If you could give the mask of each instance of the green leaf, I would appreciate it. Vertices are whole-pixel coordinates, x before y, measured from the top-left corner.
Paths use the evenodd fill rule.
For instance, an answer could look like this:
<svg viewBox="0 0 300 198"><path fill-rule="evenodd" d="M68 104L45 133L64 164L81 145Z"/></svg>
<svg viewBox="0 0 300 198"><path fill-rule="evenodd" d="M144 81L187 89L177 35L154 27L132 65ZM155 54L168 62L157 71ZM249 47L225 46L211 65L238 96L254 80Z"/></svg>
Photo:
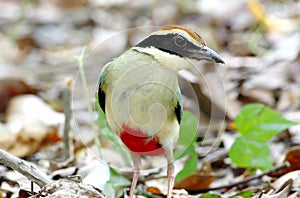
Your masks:
<svg viewBox="0 0 300 198"><path fill-rule="evenodd" d="M194 152L195 148L194 147L194 142L196 141L197 135L197 123L198 125L197 119L191 112L187 111L183 111L180 127L179 136L177 143L179 145L181 145L181 148L178 150L174 152L174 159L178 159L186 156Z"/></svg>
<svg viewBox="0 0 300 198"><path fill-rule="evenodd" d="M174 153L174 159L176 159L176 160L184 157L192 153L193 153L193 152L195 149L194 144L190 144L189 146L185 147L184 147L181 149L176 150Z"/></svg>
<svg viewBox="0 0 300 198"><path fill-rule="evenodd" d="M197 123L198 125L197 119L191 112L187 111L183 111L183 114L180 126L180 132L178 141L178 145L181 145L181 148L178 150L174 152L174 159L178 159L188 155L194 152L194 142L196 141L197 135Z"/></svg>
<svg viewBox="0 0 300 198"><path fill-rule="evenodd" d="M110 178L109 180L105 185L103 190L106 197L120 197L123 193L124 188L128 186L130 186L131 182L126 178L121 175L116 171L114 169L110 168Z"/></svg>
<svg viewBox="0 0 300 198"><path fill-rule="evenodd" d="M236 197L241 198L249 198L253 197L254 193L250 191L242 191L244 192L240 192L233 195L228 198L238 198Z"/></svg>
<svg viewBox="0 0 300 198"><path fill-rule="evenodd" d="M205 193L206 194L202 194L199 198L221 198L221 196L217 194Z"/></svg>
<svg viewBox="0 0 300 198"><path fill-rule="evenodd" d="M251 169L252 168L258 168L262 170L269 170L273 168L273 166L271 158L271 154L268 143L264 141L260 141L256 140L248 139L244 137L238 137L235 141L231 148L229 152L229 156L233 163L240 167Z"/></svg>
<svg viewBox="0 0 300 198"><path fill-rule="evenodd" d="M197 126L198 122L197 119L191 112L187 111L183 111L183 114L180 126L180 131L179 138L177 143L183 148L174 152L174 159L176 159L181 158L185 156L190 155L188 160L186 162L184 167L177 175L175 179L177 181L179 181L184 178L196 172L197 172L197 168L198 156L195 150L194 144L197 137Z"/></svg>
<svg viewBox="0 0 300 198"><path fill-rule="evenodd" d="M283 117L277 112L261 104L250 104L243 107L238 115L235 120L235 123L238 131L241 135L250 139L263 141L267 141L282 131L296 124L297 123L287 120Z"/></svg>
<svg viewBox="0 0 300 198"><path fill-rule="evenodd" d="M96 94L95 99L97 102L95 103L96 109L98 112L98 119L97 121L101 128L108 128L108 125L106 121L106 116L101 107L100 106L99 102L98 101L98 94Z"/></svg>
<svg viewBox="0 0 300 198"><path fill-rule="evenodd" d="M183 111L182 120L181 119L180 130L180 135L177 143L181 145L188 146L194 143L197 137L197 126L198 122L197 119L191 112L187 111Z"/></svg>
<svg viewBox="0 0 300 198"><path fill-rule="evenodd" d="M175 181L179 181L192 174L197 172L198 155L197 154L194 147L192 148L194 148L191 153L189 158L186 162L184 167L183 168L176 176Z"/></svg>

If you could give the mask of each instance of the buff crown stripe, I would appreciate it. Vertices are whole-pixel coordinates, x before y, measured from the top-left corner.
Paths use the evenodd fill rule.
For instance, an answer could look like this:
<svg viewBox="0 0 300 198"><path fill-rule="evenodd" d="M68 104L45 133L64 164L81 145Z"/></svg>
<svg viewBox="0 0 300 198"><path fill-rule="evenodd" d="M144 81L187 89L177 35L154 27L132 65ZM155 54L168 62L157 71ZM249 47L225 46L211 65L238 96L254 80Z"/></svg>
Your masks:
<svg viewBox="0 0 300 198"><path fill-rule="evenodd" d="M172 30L176 29L181 30L185 32L200 44L202 44L206 45L206 43L202 37L196 33L184 27L176 25L167 25L169 26L165 26L160 29L161 30Z"/></svg>

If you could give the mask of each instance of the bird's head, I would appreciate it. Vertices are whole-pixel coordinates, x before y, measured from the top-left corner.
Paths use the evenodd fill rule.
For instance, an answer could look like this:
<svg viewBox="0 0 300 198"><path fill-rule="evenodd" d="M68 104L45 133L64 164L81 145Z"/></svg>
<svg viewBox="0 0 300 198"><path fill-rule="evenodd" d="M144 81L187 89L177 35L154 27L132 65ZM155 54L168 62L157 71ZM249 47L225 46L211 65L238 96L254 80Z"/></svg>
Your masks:
<svg viewBox="0 0 300 198"><path fill-rule="evenodd" d="M205 60L218 63L224 63L221 57L214 51L207 46L205 41L199 34L181 26L172 25L166 26L154 32L142 41L136 45L135 49L142 52L152 55L159 61L163 64L177 70L185 68L190 64L190 61L196 61Z"/></svg>

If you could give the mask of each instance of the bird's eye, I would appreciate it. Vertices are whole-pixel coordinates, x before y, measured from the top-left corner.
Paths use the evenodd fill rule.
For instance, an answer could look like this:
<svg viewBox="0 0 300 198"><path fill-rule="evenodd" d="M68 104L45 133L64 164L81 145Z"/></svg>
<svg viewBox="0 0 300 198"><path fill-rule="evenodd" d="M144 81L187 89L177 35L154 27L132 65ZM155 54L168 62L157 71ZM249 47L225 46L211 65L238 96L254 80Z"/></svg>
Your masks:
<svg viewBox="0 0 300 198"><path fill-rule="evenodd" d="M181 47L185 46L186 44L187 46L187 40L183 37L180 35L176 35L174 38L174 42L176 46Z"/></svg>

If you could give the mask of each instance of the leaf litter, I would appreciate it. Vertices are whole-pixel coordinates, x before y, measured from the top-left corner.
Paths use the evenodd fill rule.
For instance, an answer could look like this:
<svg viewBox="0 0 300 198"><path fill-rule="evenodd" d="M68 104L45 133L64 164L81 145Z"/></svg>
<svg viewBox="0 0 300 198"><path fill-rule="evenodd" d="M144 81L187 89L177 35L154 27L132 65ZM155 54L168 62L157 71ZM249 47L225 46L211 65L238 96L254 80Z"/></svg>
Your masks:
<svg viewBox="0 0 300 198"><path fill-rule="evenodd" d="M210 46L221 54L227 65L216 68L208 63L201 63L197 66L205 78L201 79L191 70L181 73L181 78L193 85L196 97L190 94L190 89L183 83L184 107L196 114L200 104L200 122L192 156L189 152L175 162L177 173L187 164L193 168L185 168L187 176L177 183L178 190L174 190L174 197L284 197L299 197L299 151L300 129L299 124L291 127L272 138L270 143L271 161L275 168L273 172L240 168L234 165L227 154L236 137L235 118L243 106L253 102L263 104L278 111L287 119L299 123L300 103L299 73L300 63L299 3L295 1L260 1L256 0L238 1L199 1L187 0L184 4L180 1L99 1L65 0L61 1L1 1L0 26L0 43L1 49L0 68L1 134L0 147L35 164L54 181L58 177L51 174L58 170L67 173L59 176L68 179L78 175L87 183L101 189L107 197L120 197L130 185L130 164L121 160L120 153L115 151L111 142L100 138L102 148L100 153L94 144L94 136L81 85L79 80L75 81L72 108L76 122L71 121L71 138L75 160L60 160L63 152L62 131L64 116L60 111L64 110L61 88L69 75L76 79L77 65L74 56L78 56L83 46L95 48L85 61L85 69L89 91L93 97L101 67L112 58L147 35L142 29L114 36L125 29L144 26L159 26L167 24L180 24L189 27L202 35ZM163 162L162 158L144 158L142 167L152 170L146 172L142 178L138 187L140 194L150 197L160 196L165 193L166 182L164 168L152 169ZM29 197L31 185L23 176L0 165L0 196L5 197ZM100 154L114 165L126 168L118 171L106 167L99 166L102 162L94 158ZM50 187L53 192L60 191L59 185ZM34 193L44 193L45 189L41 190L35 186ZM105 38L114 37L114 42L105 42ZM30 97L34 104L25 102ZM22 112L22 107L30 109ZM21 196L23 190L29 191ZM37 111L37 115L32 114Z"/></svg>

